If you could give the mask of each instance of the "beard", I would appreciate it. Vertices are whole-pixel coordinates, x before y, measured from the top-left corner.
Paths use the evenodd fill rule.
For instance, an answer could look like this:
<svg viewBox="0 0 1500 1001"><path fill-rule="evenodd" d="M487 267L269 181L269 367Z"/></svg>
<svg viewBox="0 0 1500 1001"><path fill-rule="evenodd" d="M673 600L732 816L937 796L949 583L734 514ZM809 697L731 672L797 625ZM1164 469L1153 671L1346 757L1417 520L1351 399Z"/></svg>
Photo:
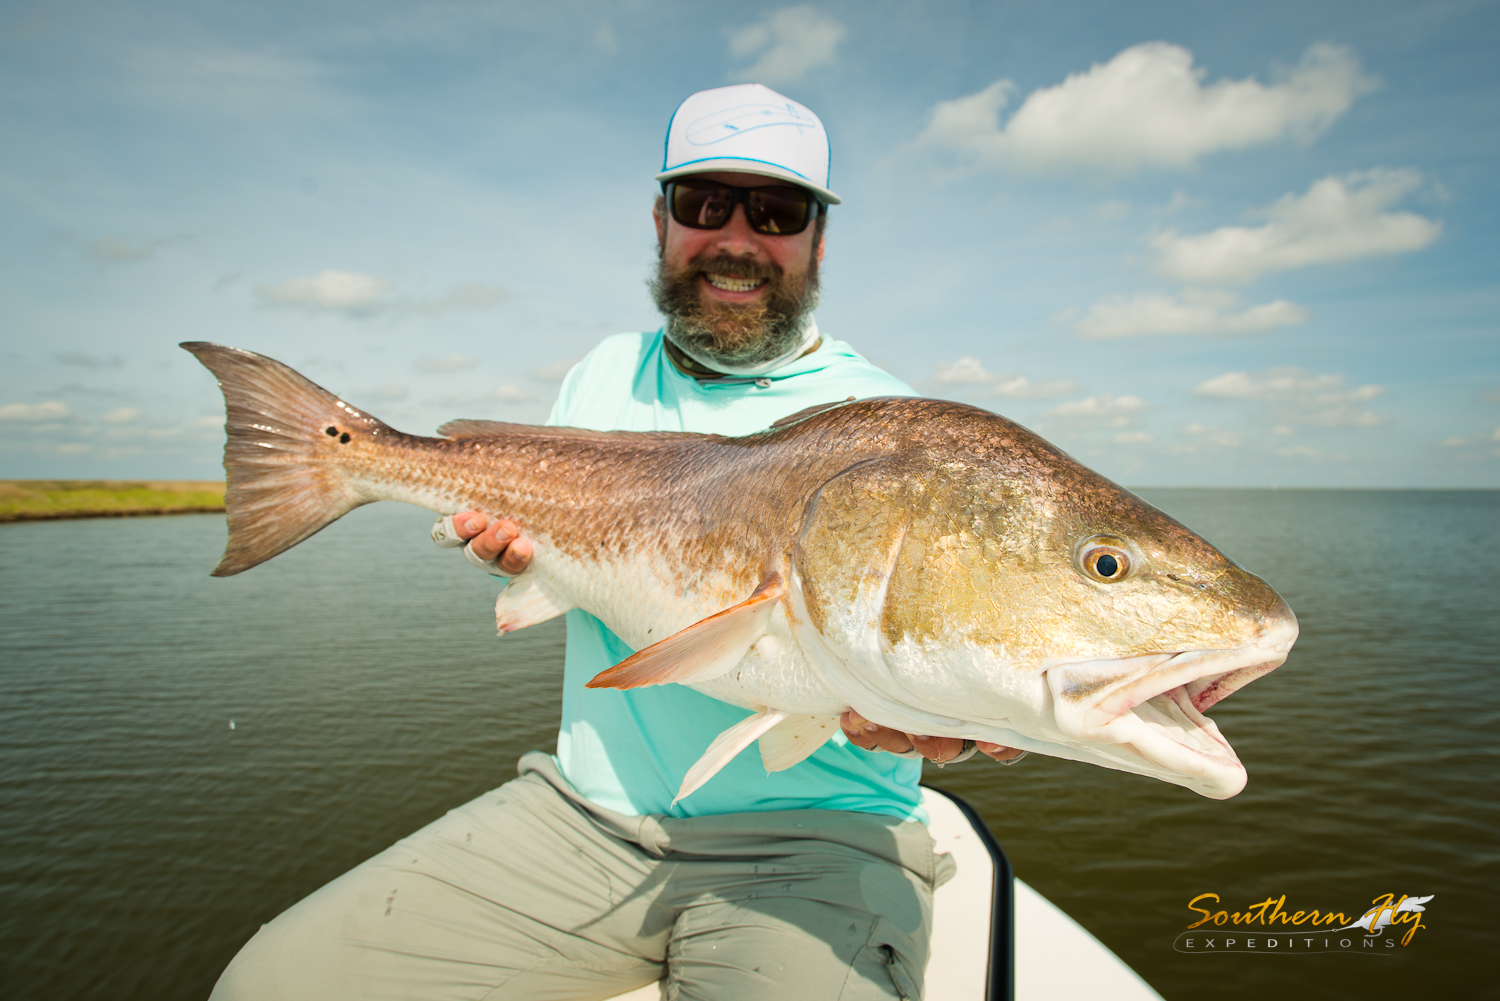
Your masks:
<svg viewBox="0 0 1500 1001"><path fill-rule="evenodd" d="M664 337L691 359L712 369L749 369L775 361L795 348L805 335L806 321L818 301L819 276L817 255L813 252L805 272L789 277L779 265L717 255L699 255L680 270L671 270L659 256L657 274L648 284L655 303L666 319ZM741 304L718 301L707 296L701 286L705 273L741 278L766 278L766 292L758 302Z"/></svg>

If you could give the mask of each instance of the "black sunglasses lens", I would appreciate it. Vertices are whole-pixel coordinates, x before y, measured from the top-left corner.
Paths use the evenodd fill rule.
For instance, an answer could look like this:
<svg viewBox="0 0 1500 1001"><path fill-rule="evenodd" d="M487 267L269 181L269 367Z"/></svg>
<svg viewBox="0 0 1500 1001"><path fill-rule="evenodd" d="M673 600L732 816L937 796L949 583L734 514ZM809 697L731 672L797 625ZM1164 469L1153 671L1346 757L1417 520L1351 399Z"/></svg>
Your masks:
<svg viewBox="0 0 1500 1001"><path fill-rule="evenodd" d="M733 190L726 185L708 185L686 182L672 184L670 194L672 215L681 224L692 228L715 229L723 226L728 219L734 205Z"/></svg>
<svg viewBox="0 0 1500 1001"><path fill-rule="evenodd" d="M700 229L718 229L727 223L736 203L743 197L749 223L756 232L775 235L792 235L803 231L814 216L815 200L809 192L794 186L770 186L745 189L709 181L682 181L669 184L668 195L672 217L682 225Z"/></svg>
<svg viewBox="0 0 1500 1001"><path fill-rule="evenodd" d="M748 192L747 212L752 228L759 232L769 234L795 234L805 229L810 219L812 199L809 193L802 189L788 186L756 188Z"/></svg>

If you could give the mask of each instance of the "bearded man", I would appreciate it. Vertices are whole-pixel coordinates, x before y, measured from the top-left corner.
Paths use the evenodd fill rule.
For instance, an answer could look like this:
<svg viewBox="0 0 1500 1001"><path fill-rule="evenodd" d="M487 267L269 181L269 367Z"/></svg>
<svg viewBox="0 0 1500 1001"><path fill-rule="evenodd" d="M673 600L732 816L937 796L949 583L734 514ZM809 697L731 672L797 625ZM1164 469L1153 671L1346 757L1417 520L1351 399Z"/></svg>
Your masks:
<svg viewBox="0 0 1500 1001"><path fill-rule="evenodd" d="M789 770L767 774L755 755L739 755L704 787L673 805L682 777L714 738L748 713L679 685L622 690L585 688L586 681L635 652L592 615L568 611L562 719L555 756L534 752L520 759L520 777L454 811L325 887L263 928L226 970L213 997L269 999L604 999L664 978L667 997L716 1001L921 998L930 929L932 889L952 872L947 856L935 855L917 790L922 756L948 762L965 752L965 741L899 733L846 713L844 733ZM829 146L822 124L810 110L758 84L703 91L688 98L671 118L654 214L661 260L650 288L666 322L658 332L614 335L601 343L566 377L548 424L596 429L748 434L809 406L871 396L916 395L842 342L822 335L813 317L828 207L841 201L828 187ZM533 550L512 522L466 511L442 522L434 537L463 544L469 560L502 577L524 572ZM996 760L1014 760L1019 752L982 744Z"/></svg>

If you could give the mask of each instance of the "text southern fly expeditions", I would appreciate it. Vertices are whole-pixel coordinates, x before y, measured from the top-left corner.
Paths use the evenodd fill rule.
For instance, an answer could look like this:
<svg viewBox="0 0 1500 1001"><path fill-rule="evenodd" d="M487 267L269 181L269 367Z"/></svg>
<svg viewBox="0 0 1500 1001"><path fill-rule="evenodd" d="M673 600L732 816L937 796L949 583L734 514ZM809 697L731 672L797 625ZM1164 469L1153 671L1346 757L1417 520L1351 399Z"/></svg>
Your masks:
<svg viewBox="0 0 1500 1001"><path fill-rule="evenodd" d="M1353 922L1346 912L1326 909L1288 910L1285 895L1270 897L1235 912L1220 908L1219 894L1203 892L1188 902L1188 909L1198 916L1174 942L1174 949L1181 952L1334 952L1380 950L1409 946L1418 930L1429 926L1423 922L1426 905L1435 895L1413 896L1384 893L1372 899L1372 906ZM1360 929L1364 934L1341 937L1338 933Z"/></svg>

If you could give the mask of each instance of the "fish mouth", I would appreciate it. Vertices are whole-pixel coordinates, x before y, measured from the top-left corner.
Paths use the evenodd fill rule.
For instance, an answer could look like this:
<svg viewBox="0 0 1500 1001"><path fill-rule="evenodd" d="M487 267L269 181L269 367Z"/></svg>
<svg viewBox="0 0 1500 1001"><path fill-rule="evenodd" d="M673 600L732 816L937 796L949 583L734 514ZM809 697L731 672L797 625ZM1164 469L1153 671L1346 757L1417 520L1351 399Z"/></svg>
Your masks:
<svg viewBox="0 0 1500 1001"><path fill-rule="evenodd" d="M1056 722L1066 737L1091 745L1105 757L1119 759L1115 767L1152 774L1215 799L1228 799L1243 789L1248 775L1232 747L1204 711L1231 693L1283 664L1299 632L1294 617L1270 624L1253 642L1231 649L1165 652L1111 660L1076 661L1050 664L1045 675L1053 696Z"/></svg>

